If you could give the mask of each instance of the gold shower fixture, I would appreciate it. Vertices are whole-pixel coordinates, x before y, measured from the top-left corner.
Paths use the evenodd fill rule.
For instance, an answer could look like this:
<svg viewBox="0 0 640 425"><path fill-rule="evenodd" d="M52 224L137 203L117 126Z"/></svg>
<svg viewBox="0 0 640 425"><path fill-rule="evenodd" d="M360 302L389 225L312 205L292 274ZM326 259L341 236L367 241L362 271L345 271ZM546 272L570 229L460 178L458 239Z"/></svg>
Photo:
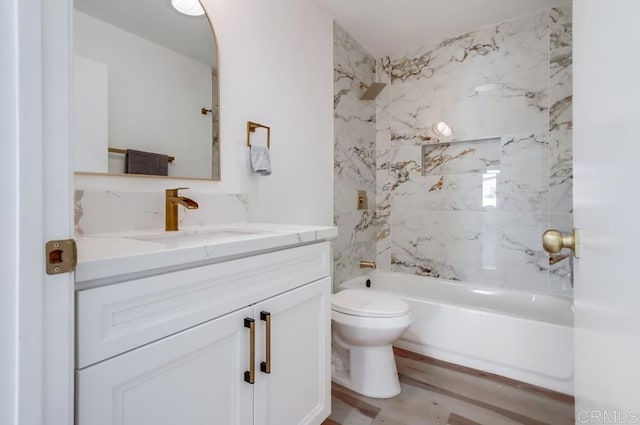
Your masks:
<svg viewBox="0 0 640 425"><path fill-rule="evenodd" d="M362 100L373 100L376 98L386 85L385 83L378 82L374 82L369 85L364 83L359 84L360 88L365 88L366 90L364 94L359 98Z"/></svg>

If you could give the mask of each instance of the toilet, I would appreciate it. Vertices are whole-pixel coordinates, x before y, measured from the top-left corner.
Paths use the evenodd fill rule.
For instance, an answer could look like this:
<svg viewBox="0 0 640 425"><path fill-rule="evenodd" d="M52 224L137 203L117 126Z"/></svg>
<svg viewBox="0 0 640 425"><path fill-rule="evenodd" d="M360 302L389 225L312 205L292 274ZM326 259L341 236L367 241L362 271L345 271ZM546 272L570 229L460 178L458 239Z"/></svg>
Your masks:
<svg viewBox="0 0 640 425"><path fill-rule="evenodd" d="M406 302L389 294L370 289L345 289L333 295L331 299L332 309L332 380L337 383L365 396L377 398L390 398L400 393L400 386L391 344L407 330L411 323L409 306Z"/></svg>

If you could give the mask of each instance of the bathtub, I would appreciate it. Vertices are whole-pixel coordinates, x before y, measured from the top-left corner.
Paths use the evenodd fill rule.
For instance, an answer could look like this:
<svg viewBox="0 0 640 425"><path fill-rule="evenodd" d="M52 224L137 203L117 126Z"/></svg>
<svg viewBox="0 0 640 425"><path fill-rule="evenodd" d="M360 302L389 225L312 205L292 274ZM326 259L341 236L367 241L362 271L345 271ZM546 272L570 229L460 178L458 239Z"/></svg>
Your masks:
<svg viewBox="0 0 640 425"><path fill-rule="evenodd" d="M534 294L497 288L481 287L474 285L400 273L375 271L344 283L338 289L366 287L366 280L370 279L372 289L391 293L407 302L411 308L412 324L405 334L393 344L401 348L438 359L489 372L564 393L573 395L573 316L572 301L568 298Z"/></svg>

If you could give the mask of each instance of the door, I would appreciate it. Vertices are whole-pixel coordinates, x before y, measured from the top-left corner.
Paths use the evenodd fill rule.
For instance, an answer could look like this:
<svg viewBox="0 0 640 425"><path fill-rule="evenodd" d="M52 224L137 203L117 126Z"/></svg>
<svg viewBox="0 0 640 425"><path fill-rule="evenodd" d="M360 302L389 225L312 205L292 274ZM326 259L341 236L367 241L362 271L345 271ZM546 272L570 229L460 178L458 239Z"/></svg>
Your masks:
<svg viewBox="0 0 640 425"><path fill-rule="evenodd" d="M70 136L70 36L71 0L5 0L0 5L1 62L0 131L3 153L0 165L4 203L0 217L3 228L2 270L3 276L0 286L1 311L0 342L0 424L72 425L73 418L73 273L46 276L44 264L44 241L72 238L73 210L72 191L73 181Z"/></svg>
<svg viewBox="0 0 640 425"><path fill-rule="evenodd" d="M330 414L330 302L331 278L326 278L261 302L255 306L254 315L258 324L257 363L266 362L267 314L270 320L271 350L270 374L259 370L255 385L255 425L318 425Z"/></svg>
<svg viewBox="0 0 640 425"><path fill-rule="evenodd" d="M102 425L133 424L174 425L178 424L199 425L223 424L228 425L253 425L253 386L244 381L244 373L249 367L250 330L244 327L244 319L253 315L253 309L248 307L115 357L77 372L77 425Z"/></svg>
<svg viewBox="0 0 640 425"><path fill-rule="evenodd" d="M640 3L635 0L617 0L613 2L598 0L579 0L574 3L574 224L582 231L582 257L575 262L575 366L576 422L594 424L617 423L640 424L640 300L639 255L640 227L638 223L640 200L640 92L638 83L640 28L637 19L640 14Z"/></svg>

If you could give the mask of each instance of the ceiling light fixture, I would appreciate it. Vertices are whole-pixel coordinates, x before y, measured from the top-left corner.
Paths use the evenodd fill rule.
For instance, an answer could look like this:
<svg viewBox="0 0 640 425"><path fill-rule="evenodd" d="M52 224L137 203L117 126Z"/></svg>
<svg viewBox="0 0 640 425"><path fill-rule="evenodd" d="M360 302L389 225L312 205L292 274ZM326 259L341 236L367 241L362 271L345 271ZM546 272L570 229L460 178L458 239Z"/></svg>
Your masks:
<svg viewBox="0 0 640 425"><path fill-rule="evenodd" d="M200 3L199 0L171 0L172 6L179 12L186 15L191 16L202 16L205 12Z"/></svg>

